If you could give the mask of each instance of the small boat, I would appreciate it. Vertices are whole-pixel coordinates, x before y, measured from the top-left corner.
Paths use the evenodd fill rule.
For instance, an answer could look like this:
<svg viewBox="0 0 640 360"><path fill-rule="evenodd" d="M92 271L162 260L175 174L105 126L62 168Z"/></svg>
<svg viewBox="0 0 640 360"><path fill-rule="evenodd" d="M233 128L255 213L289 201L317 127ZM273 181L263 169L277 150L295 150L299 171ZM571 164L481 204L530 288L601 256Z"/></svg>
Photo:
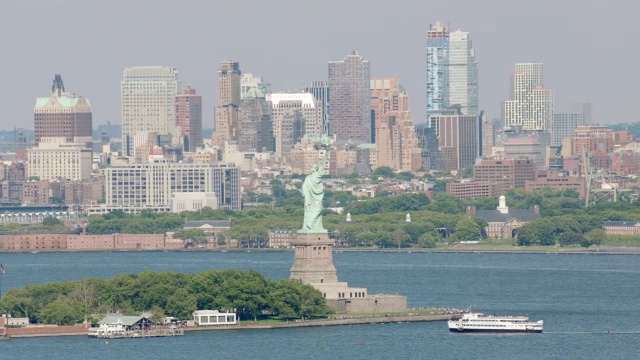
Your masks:
<svg viewBox="0 0 640 360"><path fill-rule="evenodd" d="M477 312L464 313L460 319L447 321L450 332L490 332L513 333L541 333L543 330L543 321L530 321L528 317L524 316L492 316Z"/></svg>

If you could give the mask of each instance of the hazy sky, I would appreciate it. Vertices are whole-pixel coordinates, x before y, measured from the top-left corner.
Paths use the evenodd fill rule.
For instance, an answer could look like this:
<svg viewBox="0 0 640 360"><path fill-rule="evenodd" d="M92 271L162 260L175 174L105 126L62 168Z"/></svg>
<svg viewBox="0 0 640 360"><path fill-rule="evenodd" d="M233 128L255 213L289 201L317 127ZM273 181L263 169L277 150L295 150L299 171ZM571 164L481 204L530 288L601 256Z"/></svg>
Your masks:
<svg viewBox="0 0 640 360"><path fill-rule="evenodd" d="M33 108L36 97L48 95L55 73L62 74L66 89L89 98L93 108L94 127L108 121L120 123L120 83L125 66L164 65L177 67L183 88L190 83L204 98L204 127L213 127L213 109L216 104L216 71L220 62L227 59L239 61L242 72L262 75L275 91L301 89L313 80L327 79L327 60L343 59L353 48L371 62L371 77L398 77L409 93L411 110L416 121L423 122L425 115L425 34L430 24L440 20L471 34L480 71L480 105L490 119L500 117L500 102L509 97L510 75L516 62L542 61L545 66L545 87L555 89L557 111L570 102L591 101L594 109L594 121L602 123L636 121L631 105L637 102L638 48L637 6L633 2L611 1L541 0L535 1L499 0L395 1L307 0L234 1L158 0L1 0L0 19L2 85L0 89L0 129L19 127L33 128Z"/></svg>

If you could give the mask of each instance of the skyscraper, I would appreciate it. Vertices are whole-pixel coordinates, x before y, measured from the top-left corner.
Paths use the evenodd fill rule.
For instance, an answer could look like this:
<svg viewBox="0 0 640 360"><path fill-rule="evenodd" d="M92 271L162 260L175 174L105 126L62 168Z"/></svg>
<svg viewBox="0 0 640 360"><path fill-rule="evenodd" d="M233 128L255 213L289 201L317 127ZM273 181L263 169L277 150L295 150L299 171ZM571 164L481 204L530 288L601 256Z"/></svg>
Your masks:
<svg viewBox="0 0 640 360"><path fill-rule="evenodd" d="M322 111L321 102L316 100L312 93L275 93L267 95L267 101L270 101L272 105L273 123L273 131L275 139L275 148L276 156L288 160L291 150L296 143L306 134L313 136L317 136L323 133Z"/></svg>
<svg viewBox="0 0 640 360"><path fill-rule="evenodd" d="M50 95L46 97L37 98L34 110L34 118L35 140L36 146L43 137L63 137L69 142L74 142L75 137L92 137L92 110L88 99L66 91L61 76L56 73L53 83Z"/></svg>
<svg viewBox="0 0 640 360"><path fill-rule="evenodd" d="M459 30L452 32L440 22L430 25L426 41L427 53L426 57L427 69L426 89L427 93L427 120L432 115L442 114L450 107L454 106L459 107L463 115L474 115L479 113L479 92L478 65L475 58L475 53L469 33Z"/></svg>
<svg viewBox="0 0 640 360"><path fill-rule="evenodd" d="M376 162L376 166L386 166L396 170L414 171L422 168L421 150L415 130L412 117L408 107L408 94L397 78L373 78L371 82L371 104L375 127Z"/></svg>
<svg viewBox="0 0 640 360"><path fill-rule="evenodd" d="M515 65L515 71L512 77L512 100L504 101L503 114L504 126L521 126L523 130L529 130L550 132L551 128L551 124L553 120L554 102L554 91L543 87L543 63L520 63Z"/></svg>
<svg viewBox="0 0 640 360"><path fill-rule="evenodd" d="M479 115L464 115L459 114L454 114L432 115L430 119L431 122L430 127L434 129L438 140L439 149L443 156L445 171L461 170L474 165L476 158L480 157L481 149L481 124Z"/></svg>
<svg viewBox="0 0 640 360"><path fill-rule="evenodd" d="M244 95L240 102L238 121L239 135L239 150L245 152L253 152L274 151L273 129L272 111L270 102L265 99L266 94L262 92L261 87L256 86L250 88Z"/></svg>
<svg viewBox="0 0 640 360"><path fill-rule="evenodd" d="M427 88L427 121L433 115L439 115L448 105L446 99L447 73L446 61L446 52L448 47L449 35L449 30L439 21L434 24L431 24L426 36L426 44L427 50L426 54L427 74L426 84Z"/></svg>
<svg viewBox="0 0 640 360"><path fill-rule="evenodd" d="M176 125L182 140L184 150L193 152L198 147L203 147L202 124L202 97L196 94L196 90L188 86L182 93L176 96Z"/></svg>
<svg viewBox="0 0 640 360"><path fill-rule="evenodd" d="M312 94L316 100L320 102L322 110L322 124L324 132L331 133L329 117L329 109L330 97L328 83L325 81L313 81L309 87L306 87L304 91Z"/></svg>
<svg viewBox="0 0 640 360"><path fill-rule="evenodd" d="M217 145L222 152L227 141L238 141L238 114L241 97L241 73L238 62L224 61L217 72L218 78L218 104L215 110L215 127L213 135L213 139L214 145Z"/></svg>
<svg viewBox="0 0 640 360"><path fill-rule="evenodd" d="M445 99L447 107L459 105L463 115L472 114L474 115L479 114L478 73L478 66L475 59L475 52L468 32L464 32L460 30L450 32L447 53L447 72L448 80L445 88L447 91Z"/></svg>
<svg viewBox="0 0 640 360"><path fill-rule="evenodd" d="M331 122L331 132L336 135L336 139L364 143L369 143L372 139L370 97L370 66L369 61L363 59L355 50L343 60L329 61L328 72L328 83L331 96L329 107L329 118Z"/></svg>
<svg viewBox="0 0 640 360"><path fill-rule="evenodd" d="M173 134L175 130L176 114L175 97L179 91L178 71L174 68L163 66L145 66L143 67L133 67L125 69L123 79L121 83L121 114L123 153L127 156L132 156L134 152L133 143L133 137L137 134L153 132L160 134Z"/></svg>

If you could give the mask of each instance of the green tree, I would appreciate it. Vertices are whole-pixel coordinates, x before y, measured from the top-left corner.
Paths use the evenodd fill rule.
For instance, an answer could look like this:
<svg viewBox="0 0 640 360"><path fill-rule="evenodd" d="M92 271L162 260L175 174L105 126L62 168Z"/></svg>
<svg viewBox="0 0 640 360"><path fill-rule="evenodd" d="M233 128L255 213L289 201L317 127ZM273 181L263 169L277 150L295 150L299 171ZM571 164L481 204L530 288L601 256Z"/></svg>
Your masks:
<svg viewBox="0 0 640 360"><path fill-rule="evenodd" d="M392 239L399 249L405 245L410 239L410 236L401 228L397 228L392 234Z"/></svg>
<svg viewBox="0 0 640 360"><path fill-rule="evenodd" d="M63 222L57 218L50 216L45 218L44 217L42 224L45 226L54 226L63 225Z"/></svg>
<svg viewBox="0 0 640 360"><path fill-rule="evenodd" d="M592 245L600 246L604 241L606 237L605 231L601 228L591 230L585 234L583 239L580 243L580 245L588 249Z"/></svg>
<svg viewBox="0 0 640 360"><path fill-rule="evenodd" d="M419 241L419 242L423 247L428 248L435 248L437 243L438 237L437 237L433 234L429 233L425 233L420 236Z"/></svg>
<svg viewBox="0 0 640 360"><path fill-rule="evenodd" d="M463 217L457 223L455 227L454 234L454 238L458 241L462 241L479 240L481 236L481 230L475 220L471 218Z"/></svg>
<svg viewBox="0 0 640 360"><path fill-rule="evenodd" d="M154 322L155 323L163 323L166 317L166 313L165 313L164 309L157 305L154 305L151 309L150 311L152 315L151 314L150 320Z"/></svg>
<svg viewBox="0 0 640 360"><path fill-rule="evenodd" d="M184 229L178 231L174 233L174 237L182 240L186 248L190 242L191 243L199 246L208 242L208 239L205 233L200 229Z"/></svg>
<svg viewBox="0 0 640 360"><path fill-rule="evenodd" d="M390 167L382 166L381 167L377 167L372 173L371 175L374 179L375 178L381 177L389 179L395 178L395 173Z"/></svg>
<svg viewBox="0 0 640 360"><path fill-rule="evenodd" d="M63 325L72 325L81 322L83 318L82 311L67 297L61 294L56 300L48 304L40 311L40 315L38 319L41 323Z"/></svg>
<svg viewBox="0 0 640 360"><path fill-rule="evenodd" d="M580 233L572 231L569 231L560 235L559 240L560 246L568 246L578 244L582 244L585 239L583 235Z"/></svg>
<svg viewBox="0 0 640 360"><path fill-rule="evenodd" d="M226 245L226 237L224 233L220 233L216 234L216 242L218 246L222 246Z"/></svg>

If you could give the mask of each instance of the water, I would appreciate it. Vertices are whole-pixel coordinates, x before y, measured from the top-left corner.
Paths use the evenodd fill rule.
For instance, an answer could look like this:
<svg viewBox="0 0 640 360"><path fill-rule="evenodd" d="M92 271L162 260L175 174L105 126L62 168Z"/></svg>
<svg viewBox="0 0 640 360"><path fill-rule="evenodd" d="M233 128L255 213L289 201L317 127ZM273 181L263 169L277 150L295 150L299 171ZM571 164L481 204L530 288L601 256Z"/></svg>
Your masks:
<svg viewBox="0 0 640 360"><path fill-rule="evenodd" d="M367 287L370 293L400 293L407 296L411 307L445 306L450 307L470 307L488 313L528 316L545 320L545 334L450 334L445 322L361 325L291 329L196 332L177 338L126 339L106 341L81 337L22 339L0 342L0 359L85 359L89 358L122 359L137 356L150 359L273 359L427 359L636 359L640 353L640 286L640 256L533 254L435 253L391 253L337 252L334 257L340 279L353 285ZM8 288L52 281L76 280L88 276L111 276L122 273L137 273L145 270L197 272L209 269L254 269L273 279L288 277L293 255L289 252L266 253L256 252L111 252L107 253L74 253L0 254L0 260L8 272L2 279L3 292Z"/></svg>

